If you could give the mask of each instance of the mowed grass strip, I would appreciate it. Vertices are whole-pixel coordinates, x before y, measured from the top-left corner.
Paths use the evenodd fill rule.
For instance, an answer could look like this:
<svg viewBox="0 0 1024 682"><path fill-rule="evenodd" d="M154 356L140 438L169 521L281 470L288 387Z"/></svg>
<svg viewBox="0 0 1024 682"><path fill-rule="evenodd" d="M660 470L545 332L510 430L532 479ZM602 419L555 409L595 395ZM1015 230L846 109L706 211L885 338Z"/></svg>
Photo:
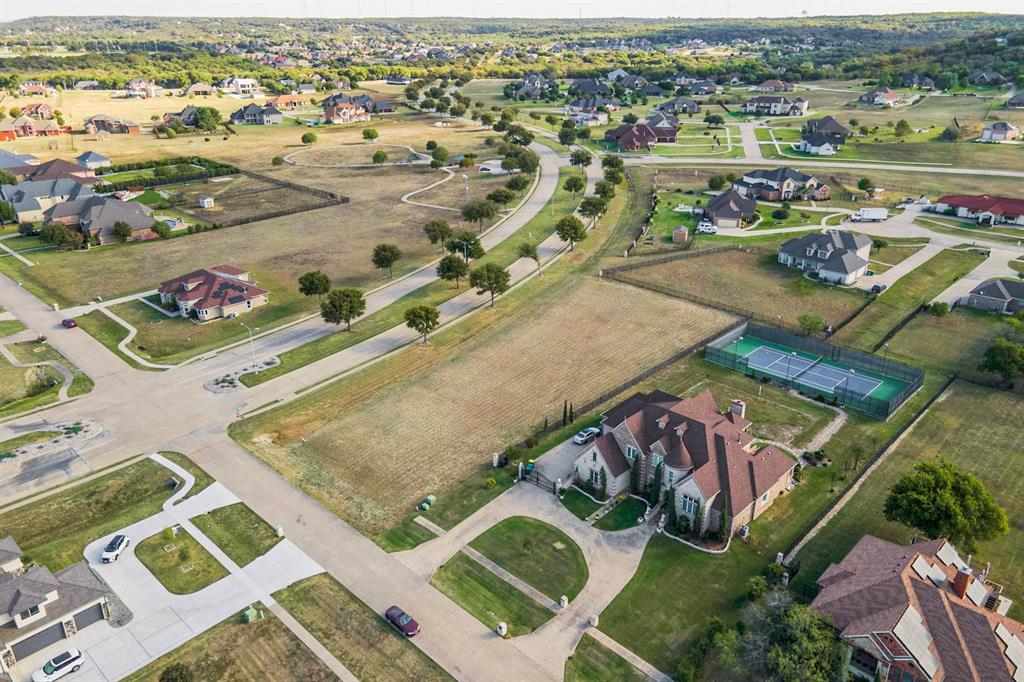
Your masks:
<svg viewBox="0 0 1024 682"><path fill-rule="evenodd" d="M119 345L129 334L130 331L99 310L95 310L87 314L77 317L76 321L81 329L92 336L109 350L135 369L157 371L158 370L144 366L120 350Z"/></svg>
<svg viewBox="0 0 1024 682"><path fill-rule="evenodd" d="M360 601L343 586L326 574L320 574L296 583L272 595L277 601L359 679L364 681L417 680L424 682L447 681L452 679L448 674L403 636L396 632L382 617Z"/></svg>
<svg viewBox="0 0 1024 682"><path fill-rule="evenodd" d="M167 483L173 474L149 458L0 515L0 527L5 535L11 534L28 557L56 572L82 559L85 546L95 540L158 512L172 492Z"/></svg>
<svg viewBox="0 0 1024 682"><path fill-rule="evenodd" d="M876 343L880 341L891 328L920 305L928 303L964 275L972 270L986 258L978 252L944 250L902 277L837 334L835 339L839 344L870 351Z"/></svg>
<svg viewBox="0 0 1024 682"><path fill-rule="evenodd" d="M260 457L348 521L372 534L390 527L427 494L437 494L473 473L496 452L515 442L546 417L556 420L565 399L579 405L626 381L675 352L731 324L736 319L725 313L621 284L587 278L558 283L502 317L502 307L477 314L472 323L457 326L393 358L281 407L236 424L231 432Z"/></svg>
<svg viewBox="0 0 1024 682"><path fill-rule="evenodd" d="M565 507L572 513L579 518L584 520L599 509L601 505L591 499L575 488L569 488L563 495L560 500Z"/></svg>
<svg viewBox="0 0 1024 682"><path fill-rule="evenodd" d="M231 680L235 682L261 682L268 679L268 671L273 670L273 680L283 682L325 682L336 679L333 673L293 634L271 613L259 604L264 618L250 623L242 623L240 614L235 614L125 678L126 682L159 682L162 672L171 665L180 664L188 668L195 680Z"/></svg>
<svg viewBox="0 0 1024 682"><path fill-rule="evenodd" d="M436 571L431 580L431 584L454 601L488 628L494 630L501 621L507 624L509 633L512 637L528 634L549 620L554 614L465 554L458 553Z"/></svg>
<svg viewBox="0 0 1024 682"><path fill-rule="evenodd" d="M773 318L780 314L784 323L794 327L800 314L817 312L830 324L838 323L854 312L867 299L862 292L830 287L804 279L799 271L781 266L774 255L736 250L693 256L623 272L629 280L677 291L682 295L696 296L723 304L748 310L764 318Z"/></svg>
<svg viewBox="0 0 1024 682"><path fill-rule="evenodd" d="M89 393L94 388L94 382L75 365L45 341L33 340L13 343L6 346L9 351L20 361L26 363L36 363L46 361L58 363L73 373L73 379L68 391L68 397L75 397Z"/></svg>
<svg viewBox="0 0 1024 682"><path fill-rule="evenodd" d="M167 537L164 531L136 543L134 550L137 557L161 583L172 594L190 594L198 591L229 575L227 569L208 552L198 541L183 528L171 537Z"/></svg>
<svg viewBox="0 0 1024 682"><path fill-rule="evenodd" d="M573 600L583 588L589 577L586 561L578 545L565 533L545 522L530 518L519 516L505 519L489 529L470 542L470 546L494 562L499 566L557 602L563 594Z"/></svg>
<svg viewBox="0 0 1024 682"><path fill-rule="evenodd" d="M246 505L240 502L219 508L191 519L195 526L224 551L238 566L243 567L274 547L282 538L278 537L275 530Z"/></svg>
<svg viewBox="0 0 1024 682"><path fill-rule="evenodd" d="M962 306L941 317L926 313L918 315L889 341L889 356L919 367L947 374L958 372L965 378L982 383L990 384L998 380L997 376L977 370L984 352L995 338L1008 333L1010 329L1005 316Z"/></svg>
<svg viewBox="0 0 1024 682"><path fill-rule="evenodd" d="M565 682L606 682L613 680L620 682L647 682L648 678L628 661L606 647L593 637L585 634L574 652L565 663L564 678Z"/></svg>

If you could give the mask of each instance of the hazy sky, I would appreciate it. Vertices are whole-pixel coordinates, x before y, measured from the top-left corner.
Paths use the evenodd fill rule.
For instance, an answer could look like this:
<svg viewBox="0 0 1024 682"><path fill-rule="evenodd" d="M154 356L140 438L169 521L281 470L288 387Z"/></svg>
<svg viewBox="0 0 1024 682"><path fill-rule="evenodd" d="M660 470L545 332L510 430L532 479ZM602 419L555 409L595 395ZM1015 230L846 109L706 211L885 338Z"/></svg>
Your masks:
<svg viewBox="0 0 1024 682"><path fill-rule="evenodd" d="M154 15L179 16L369 17L454 16L489 18L499 9L499 16L544 17L599 17L622 16L665 17L673 16L697 17L799 16L805 11L813 15L873 14L948 11L983 11L1005 13L1024 13L1024 0L990 0L980 3L963 0L818 0L726 0L722 2L681 2L677 0L644 0L640 2L624 2L620 0L516 0L512 3L493 0L288 0L142 0L48 0L44 2L18 2L14 0L0 0L0 22L35 15Z"/></svg>

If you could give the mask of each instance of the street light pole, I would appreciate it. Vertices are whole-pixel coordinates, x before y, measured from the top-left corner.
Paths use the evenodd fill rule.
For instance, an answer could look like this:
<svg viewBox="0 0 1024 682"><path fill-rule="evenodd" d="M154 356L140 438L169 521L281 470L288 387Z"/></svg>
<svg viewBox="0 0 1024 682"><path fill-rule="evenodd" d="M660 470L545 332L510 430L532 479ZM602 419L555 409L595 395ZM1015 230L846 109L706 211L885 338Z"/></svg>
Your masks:
<svg viewBox="0 0 1024 682"><path fill-rule="evenodd" d="M469 199L468 180L468 175L464 174L462 176L464 180L465 195L465 199L468 204Z"/></svg>
<svg viewBox="0 0 1024 682"><path fill-rule="evenodd" d="M260 372L259 368L256 362L256 358L253 337L253 330L247 325L243 322L240 322L241 326L247 329L249 336L250 345L252 357L253 366L257 374Z"/></svg>

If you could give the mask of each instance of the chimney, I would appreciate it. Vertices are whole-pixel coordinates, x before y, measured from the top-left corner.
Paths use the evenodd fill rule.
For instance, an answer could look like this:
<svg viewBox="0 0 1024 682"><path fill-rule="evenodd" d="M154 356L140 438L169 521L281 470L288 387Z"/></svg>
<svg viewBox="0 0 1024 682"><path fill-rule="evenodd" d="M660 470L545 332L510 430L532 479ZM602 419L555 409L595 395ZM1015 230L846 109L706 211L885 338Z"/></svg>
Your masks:
<svg viewBox="0 0 1024 682"><path fill-rule="evenodd" d="M732 413L740 417L745 418L746 405L744 401L739 399L734 399L731 401L731 405L730 409Z"/></svg>
<svg viewBox="0 0 1024 682"><path fill-rule="evenodd" d="M660 429L664 430L669 420L668 415L664 415L658 419L657 422Z"/></svg>
<svg viewBox="0 0 1024 682"><path fill-rule="evenodd" d="M969 568L964 567L958 570L955 576L953 584L953 590L960 598L964 598L973 577Z"/></svg>

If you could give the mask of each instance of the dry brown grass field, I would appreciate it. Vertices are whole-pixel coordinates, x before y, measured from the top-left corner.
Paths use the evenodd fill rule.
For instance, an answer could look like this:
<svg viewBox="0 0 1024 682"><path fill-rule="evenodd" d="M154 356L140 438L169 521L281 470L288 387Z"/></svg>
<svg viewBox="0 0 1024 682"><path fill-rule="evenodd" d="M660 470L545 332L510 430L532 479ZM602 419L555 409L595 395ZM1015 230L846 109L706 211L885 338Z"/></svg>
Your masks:
<svg viewBox="0 0 1024 682"><path fill-rule="evenodd" d="M494 452L520 440L546 417L557 421L564 399L580 405L627 380L671 354L728 325L736 318L715 310L616 283L588 278L570 281L536 297L530 305L500 319L487 310L473 326L458 326L429 345L421 346L278 409L244 422L236 435L258 455L342 517L368 532L378 532L393 525L426 494L439 492L470 475Z"/></svg>
<svg viewBox="0 0 1024 682"><path fill-rule="evenodd" d="M798 271L787 269L775 262L775 255L735 250L696 256L628 271L622 274L640 282L668 288L687 294L752 311L763 318L771 319L780 314L784 323L795 327L799 315L811 312L819 313L828 324L835 324L846 317L866 300L861 292L828 287L802 278Z"/></svg>
<svg viewBox="0 0 1024 682"><path fill-rule="evenodd" d="M182 208L191 214L207 222L222 222L226 220L247 221L272 211L287 210L298 212L321 206L325 200L315 195L280 186L263 180L241 175L219 178L207 183L193 184L183 187L180 192L184 202ZM200 208L198 204L200 197L212 197L216 204L210 209Z"/></svg>

